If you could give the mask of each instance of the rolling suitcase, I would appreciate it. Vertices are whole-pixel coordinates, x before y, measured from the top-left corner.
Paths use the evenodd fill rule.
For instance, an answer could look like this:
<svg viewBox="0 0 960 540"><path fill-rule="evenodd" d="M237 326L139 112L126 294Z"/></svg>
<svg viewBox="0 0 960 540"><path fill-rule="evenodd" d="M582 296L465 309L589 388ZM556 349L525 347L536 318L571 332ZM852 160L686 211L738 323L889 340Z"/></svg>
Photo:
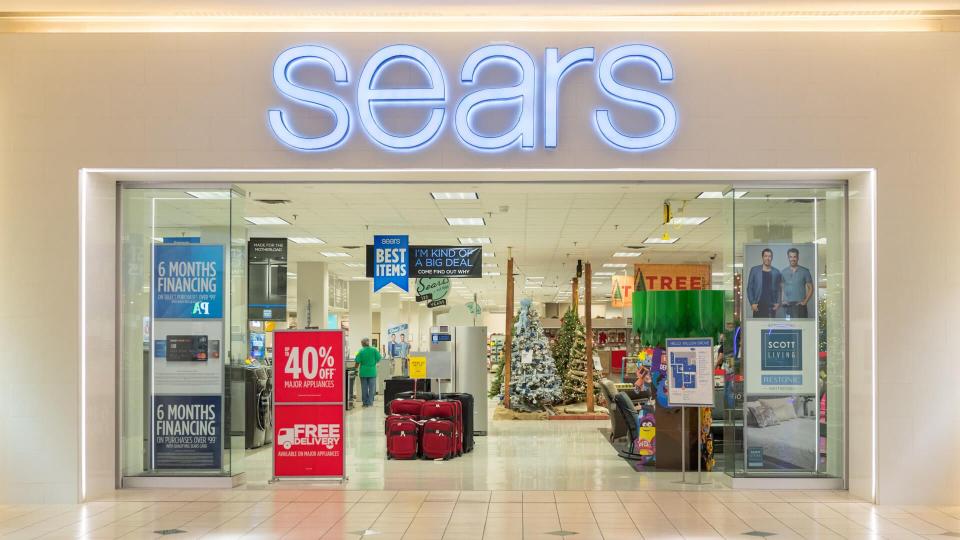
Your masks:
<svg viewBox="0 0 960 540"><path fill-rule="evenodd" d="M398 398L391 401L389 405L389 414L394 415L406 415L414 417L419 417L422 408L425 401L420 399L406 399Z"/></svg>
<svg viewBox="0 0 960 540"><path fill-rule="evenodd" d="M401 392L395 395L395 399L420 399L425 401L434 400L438 399L438 394L428 391L421 391L419 390L415 392L413 391L407 391Z"/></svg>
<svg viewBox="0 0 960 540"><path fill-rule="evenodd" d="M473 436L474 428L474 419L473 415L474 411L474 399L472 395L468 393L445 393L440 395L444 399L450 399L460 401L462 408L462 423L463 445L463 451L468 452L472 451L474 447L474 440Z"/></svg>
<svg viewBox="0 0 960 540"><path fill-rule="evenodd" d="M443 418L430 418L424 422L420 429L420 444L422 457L426 459L449 459L455 456L456 452L456 428L455 423L451 420Z"/></svg>
<svg viewBox="0 0 960 540"><path fill-rule="evenodd" d="M434 400L425 402L421 409L420 415L422 419L440 418L450 420L454 426L454 444L453 455L458 456L463 454L463 435L462 406L460 402L455 400Z"/></svg>
<svg viewBox="0 0 960 540"><path fill-rule="evenodd" d="M387 454L387 459L415 459L419 454L420 425L414 416L404 415L390 415L385 420L385 427Z"/></svg>
<svg viewBox="0 0 960 540"><path fill-rule="evenodd" d="M403 397L414 397L411 393L411 390L430 391L430 380L415 380L408 377L400 376L396 376L384 381L384 414L389 414L389 404L393 399ZM436 399L437 396L420 398L421 399ZM411 394L405 396L402 394Z"/></svg>

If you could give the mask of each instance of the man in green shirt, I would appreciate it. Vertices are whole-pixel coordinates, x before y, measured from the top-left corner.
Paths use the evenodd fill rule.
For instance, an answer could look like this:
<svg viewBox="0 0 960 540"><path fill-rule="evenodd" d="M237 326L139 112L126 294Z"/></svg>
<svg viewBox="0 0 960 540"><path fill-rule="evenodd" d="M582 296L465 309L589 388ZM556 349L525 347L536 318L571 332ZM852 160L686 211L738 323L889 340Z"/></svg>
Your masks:
<svg viewBox="0 0 960 540"><path fill-rule="evenodd" d="M359 370L359 376L361 381L362 407L368 407L373 405L374 397L376 392L377 364L381 361L381 356L378 350L370 346L370 341L368 337L361 340L361 349L357 354L355 360Z"/></svg>

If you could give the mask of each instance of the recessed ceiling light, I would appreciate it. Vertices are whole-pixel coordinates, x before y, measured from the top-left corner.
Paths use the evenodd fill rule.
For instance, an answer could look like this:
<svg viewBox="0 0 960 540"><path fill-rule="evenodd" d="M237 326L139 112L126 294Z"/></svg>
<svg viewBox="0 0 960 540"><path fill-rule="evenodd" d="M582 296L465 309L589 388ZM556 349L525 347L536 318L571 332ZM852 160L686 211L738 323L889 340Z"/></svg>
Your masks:
<svg viewBox="0 0 960 540"><path fill-rule="evenodd" d="M734 191L732 190L726 192L714 191L709 191L701 192L697 197L697 199L719 199L724 198L730 195ZM735 193L734 198L738 199L742 197L748 193L745 191L739 191Z"/></svg>
<svg viewBox="0 0 960 540"><path fill-rule="evenodd" d="M335 258L350 257L350 254L343 252L321 252L321 254L327 257Z"/></svg>
<svg viewBox="0 0 960 540"><path fill-rule="evenodd" d="M660 237L650 237L645 240L645 243L650 244L672 244L676 242L679 238L674 238L664 239Z"/></svg>
<svg viewBox="0 0 960 540"><path fill-rule="evenodd" d="M491 243L491 239L488 237L458 237L460 244L487 244Z"/></svg>
<svg viewBox="0 0 960 540"><path fill-rule="evenodd" d="M371 279L364 276L355 276L350 279L355 280L368 280Z"/></svg>
<svg viewBox="0 0 960 540"><path fill-rule="evenodd" d="M708 220L710 217L673 217L669 222L670 224L677 225L699 225Z"/></svg>
<svg viewBox="0 0 960 540"><path fill-rule="evenodd" d="M488 268L494 268L498 267L498 264L496 263L483 263L483 267Z"/></svg>
<svg viewBox="0 0 960 540"><path fill-rule="evenodd" d="M296 279L297 275L294 273L287 272L287 278L290 279Z"/></svg>
<svg viewBox="0 0 960 540"><path fill-rule="evenodd" d="M244 219L248 222L254 225L290 225L290 223L283 219L278 217L266 216L268 217L245 217Z"/></svg>
<svg viewBox="0 0 960 540"><path fill-rule="evenodd" d="M485 219L478 217L468 217L452 218L448 217L446 220L449 226L485 226Z"/></svg>
<svg viewBox="0 0 960 540"><path fill-rule="evenodd" d="M608 276L612 276L616 274L613 272L594 272L593 276L601 276L599 277Z"/></svg>
<svg viewBox="0 0 960 540"><path fill-rule="evenodd" d="M813 242L816 244L823 245L827 244L827 238L823 237L821 238L819 238Z"/></svg>
<svg viewBox="0 0 960 540"><path fill-rule="evenodd" d="M230 191L211 191L207 192L185 192L189 195L193 197L198 199L215 200L223 200L230 199L231 195Z"/></svg>
<svg viewBox="0 0 960 540"><path fill-rule="evenodd" d="M288 239L293 242L299 244L325 244L324 240L314 237L289 237Z"/></svg>
<svg viewBox="0 0 960 540"><path fill-rule="evenodd" d="M436 200L471 200L478 199L478 193L474 192L431 192L432 198Z"/></svg>
<svg viewBox="0 0 960 540"><path fill-rule="evenodd" d="M606 268L625 268L627 265L624 263L604 263L602 266Z"/></svg>
<svg viewBox="0 0 960 540"><path fill-rule="evenodd" d="M483 275L485 277L494 277L499 276L502 274L499 272L483 272L482 276Z"/></svg>
<svg viewBox="0 0 960 540"><path fill-rule="evenodd" d="M618 252L614 253L613 257L621 258L628 257L638 257L642 255L642 252Z"/></svg>
<svg viewBox="0 0 960 540"><path fill-rule="evenodd" d="M363 263L343 263L346 267L356 268L364 267L367 266Z"/></svg>
<svg viewBox="0 0 960 540"><path fill-rule="evenodd" d="M495 257L495 252L489 251L484 251L483 253L483 257L486 258L491 257Z"/></svg>

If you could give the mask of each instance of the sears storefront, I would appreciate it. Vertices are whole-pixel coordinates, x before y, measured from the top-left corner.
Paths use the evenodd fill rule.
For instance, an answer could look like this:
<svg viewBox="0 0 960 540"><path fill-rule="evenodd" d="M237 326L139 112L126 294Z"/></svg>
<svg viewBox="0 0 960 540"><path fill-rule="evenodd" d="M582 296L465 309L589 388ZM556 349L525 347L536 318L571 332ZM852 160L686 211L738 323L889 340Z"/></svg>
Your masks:
<svg viewBox="0 0 960 540"><path fill-rule="evenodd" d="M246 356L241 281L234 280L236 209L226 200L221 238L158 244L177 252L125 250L123 235L165 212L144 202L130 204L126 191L279 182L364 184L375 181L400 183L463 182L465 186L496 182L659 183L722 182L737 189L830 188L847 195L832 201L843 225L826 233L832 241L811 247L830 259L829 293L840 305L826 340L831 381L841 384L831 410L838 459L814 478L748 474L764 457L749 441L738 441L741 484L804 489L827 479L870 501L955 504L960 472L951 458L960 450L949 436L936 445L902 444L900 428L912 423L895 401L905 358L916 358L925 373L954 373L932 332L956 312L932 290L912 290L909 303L893 283L948 281L941 264L903 265L901 260L934 261L938 253L959 251L934 246L896 225L906 220L927 231L947 230L952 221L929 205L955 196L959 134L938 121L959 84L942 69L960 50L957 38L938 34L728 33L628 33L580 32L382 34L355 32L335 34L233 33L8 35L2 52L19 58L5 93L19 108L2 117L4 132L23 134L9 143L1 172L19 179L0 218L5 232L43 215L43 226L25 232L31 244L50 246L29 276L5 269L0 291L17 313L53 313L73 334L51 341L41 316L30 315L9 338L16 352L43 358L43 371L3 358L12 378L51 377L36 387L54 407L39 407L27 423L0 416L6 427L21 426L0 464L6 501L92 499L132 480L171 479L162 467L179 462L177 476L233 478L242 471L242 455L231 442L225 380L203 368ZM728 312L746 325L763 325L744 339L756 339L756 389L747 382L746 395L805 395L822 375L792 361L821 346L806 328L820 319L753 320L748 305L731 305ZM143 285L127 278L175 256L198 298L164 318ZM151 404L130 359L163 352L174 373L155 373ZM955 411L948 391L935 386L911 396L915 410ZM34 445L48 443L50 431L66 440L47 456L48 470L26 467ZM744 274L742 288L759 256L729 269L731 292L734 273ZM768 241L757 236L729 248L742 255L745 244ZM185 369L202 384L183 389ZM63 194L63 200L37 196L37 188ZM63 280L62 268L76 269L77 281ZM903 86L905 74L926 84ZM774 246L775 257L787 257L787 248ZM894 97L876 88L903 89Z"/></svg>

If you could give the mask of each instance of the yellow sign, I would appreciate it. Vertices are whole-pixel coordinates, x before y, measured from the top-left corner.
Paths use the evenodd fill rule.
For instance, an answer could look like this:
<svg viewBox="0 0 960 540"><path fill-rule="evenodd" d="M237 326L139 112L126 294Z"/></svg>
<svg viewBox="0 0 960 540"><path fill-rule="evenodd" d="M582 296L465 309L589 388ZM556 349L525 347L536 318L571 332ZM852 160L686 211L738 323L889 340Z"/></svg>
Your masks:
<svg viewBox="0 0 960 540"><path fill-rule="evenodd" d="M410 356L408 360L409 377L413 379L426 379L426 356Z"/></svg>
<svg viewBox="0 0 960 540"><path fill-rule="evenodd" d="M274 332L275 330L275 322L271 321L266 321L264 326L264 330L267 332Z"/></svg>

